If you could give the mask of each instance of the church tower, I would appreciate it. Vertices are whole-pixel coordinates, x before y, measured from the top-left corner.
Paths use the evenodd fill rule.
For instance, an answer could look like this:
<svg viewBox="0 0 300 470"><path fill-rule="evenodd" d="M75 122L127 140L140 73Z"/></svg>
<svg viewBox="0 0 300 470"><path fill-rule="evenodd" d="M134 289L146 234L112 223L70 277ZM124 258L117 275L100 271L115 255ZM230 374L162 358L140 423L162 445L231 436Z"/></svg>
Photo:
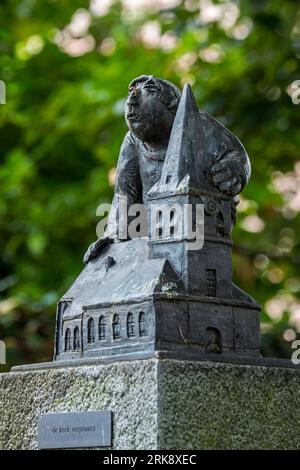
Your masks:
<svg viewBox="0 0 300 470"><path fill-rule="evenodd" d="M232 199L219 191L212 183L210 173L213 163L209 152L203 124L204 115L199 111L190 85L185 85L174 122L160 181L149 191L149 213L148 217L149 237L149 258L167 258L185 287L186 313L189 326L183 325L187 335L184 340L206 352L222 352L259 355L258 317L259 307L254 300L232 283L232 242L231 238L232 218ZM169 322L169 327L173 320L179 325L181 319L180 315ZM197 234L195 240L190 240L191 229ZM163 306L160 315L164 315Z"/></svg>
<svg viewBox="0 0 300 470"><path fill-rule="evenodd" d="M149 221L150 253L154 258L163 256L167 254L184 283L188 293L203 296L227 298L231 298L232 294L231 242L231 199L217 190L211 181L210 172L213 165L206 147L206 140L203 129L202 121L203 117L198 108L190 86L185 85L174 123L160 181L150 192L149 197L152 208L152 217ZM188 236L191 231L197 233L196 239L192 242ZM169 232L164 225L170 224ZM205 237L201 244L199 237Z"/></svg>

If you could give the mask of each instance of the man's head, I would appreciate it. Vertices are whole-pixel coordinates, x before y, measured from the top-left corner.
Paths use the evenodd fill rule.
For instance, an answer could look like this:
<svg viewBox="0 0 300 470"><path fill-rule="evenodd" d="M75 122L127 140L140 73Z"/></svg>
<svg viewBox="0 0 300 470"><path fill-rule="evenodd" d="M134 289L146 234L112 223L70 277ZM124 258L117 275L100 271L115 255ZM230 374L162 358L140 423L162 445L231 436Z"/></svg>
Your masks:
<svg viewBox="0 0 300 470"><path fill-rule="evenodd" d="M129 95L125 107L125 119L130 130L140 139L149 143L162 143L168 140L180 99L181 94L178 88L168 81L150 76L144 75L133 80L129 85Z"/></svg>

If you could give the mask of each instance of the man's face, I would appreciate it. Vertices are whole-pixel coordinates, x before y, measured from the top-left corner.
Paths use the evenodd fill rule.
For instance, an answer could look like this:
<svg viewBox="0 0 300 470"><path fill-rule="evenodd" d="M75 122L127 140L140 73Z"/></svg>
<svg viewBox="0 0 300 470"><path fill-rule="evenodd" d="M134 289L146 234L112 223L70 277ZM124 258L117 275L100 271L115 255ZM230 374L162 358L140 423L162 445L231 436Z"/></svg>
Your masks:
<svg viewBox="0 0 300 470"><path fill-rule="evenodd" d="M125 118L128 126L132 133L142 140L149 143L163 143L168 141L174 120L174 116L160 100L161 86L158 80L151 77L142 81L134 81L130 87L129 91L129 95L125 105Z"/></svg>

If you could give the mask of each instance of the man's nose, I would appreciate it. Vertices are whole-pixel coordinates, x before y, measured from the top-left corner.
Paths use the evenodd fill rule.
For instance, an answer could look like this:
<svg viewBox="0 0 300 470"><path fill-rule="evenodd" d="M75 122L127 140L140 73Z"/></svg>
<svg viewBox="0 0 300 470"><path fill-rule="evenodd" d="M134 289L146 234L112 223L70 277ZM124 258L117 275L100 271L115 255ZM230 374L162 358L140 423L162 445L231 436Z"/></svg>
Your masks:
<svg viewBox="0 0 300 470"><path fill-rule="evenodd" d="M131 104L137 104L139 100L140 91L137 89L130 91L130 93L128 99L128 103Z"/></svg>
<svg viewBox="0 0 300 470"><path fill-rule="evenodd" d="M139 95L140 91L138 87L134 86L132 86L131 88L130 86L129 93L130 91L130 96L134 96L135 97Z"/></svg>

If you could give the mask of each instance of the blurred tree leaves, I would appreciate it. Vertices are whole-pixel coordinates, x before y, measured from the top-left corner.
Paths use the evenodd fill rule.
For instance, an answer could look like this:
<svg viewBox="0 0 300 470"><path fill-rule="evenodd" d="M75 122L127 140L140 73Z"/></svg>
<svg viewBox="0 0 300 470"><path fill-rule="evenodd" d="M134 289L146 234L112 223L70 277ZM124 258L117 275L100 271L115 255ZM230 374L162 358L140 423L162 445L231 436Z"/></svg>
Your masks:
<svg viewBox="0 0 300 470"><path fill-rule="evenodd" d="M234 1L163 0L141 1L77 0L2 0L0 7L0 79L6 82L6 105L0 105L0 242L0 338L7 342L9 365L49 360L52 356L56 302L81 270L83 253L95 236L97 204L111 201L113 190L108 177L109 172L116 164L119 148L126 130L122 112L129 80L143 73L166 77L181 87L185 81L192 84L200 107L212 114L240 137L250 156L253 168L252 178L242 196L238 224L234 232L234 263L235 281L262 304L263 353L291 357L291 342L300 329L299 232L299 201L297 206L300 137L299 130L299 108L291 102L290 85L299 78L300 8L293 0Z"/></svg>

